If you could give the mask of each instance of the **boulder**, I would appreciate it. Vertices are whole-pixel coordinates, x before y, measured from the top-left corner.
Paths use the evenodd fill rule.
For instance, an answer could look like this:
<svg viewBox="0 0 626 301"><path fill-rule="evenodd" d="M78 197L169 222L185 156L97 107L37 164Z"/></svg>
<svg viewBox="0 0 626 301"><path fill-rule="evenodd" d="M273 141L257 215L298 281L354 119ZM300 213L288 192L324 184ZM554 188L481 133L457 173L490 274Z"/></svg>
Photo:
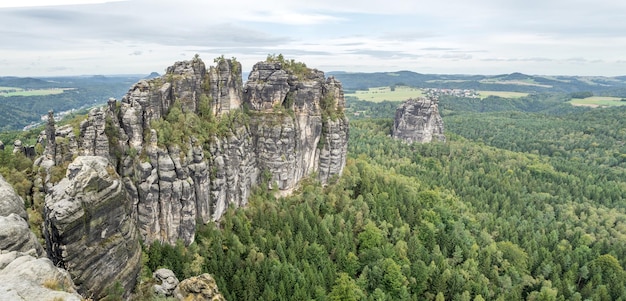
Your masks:
<svg viewBox="0 0 626 301"><path fill-rule="evenodd" d="M26 252L33 250L36 255L41 256L45 253L41 245L37 239L34 233L30 231L28 223L21 217L14 213L12 213L8 216L0 216L0 250Z"/></svg>
<svg viewBox="0 0 626 301"><path fill-rule="evenodd" d="M8 216L13 213L16 214L24 219L27 219L27 214L24 207L24 202L21 197L17 194L12 186L0 175L0 216Z"/></svg>
<svg viewBox="0 0 626 301"><path fill-rule="evenodd" d="M162 268L163 269L159 269L153 273L153 278L160 284L154 284L153 288L156 294L168 297L173 295L174 291L178 285L179 281L176 276L171 270Z"/></svg>
<svg viewBox="0 0 626 301"><path fill-rule="evenodd" d="M179 284L174 293L175 297L180 300L191 301L226 301L219 291L217 285L213 277L209 274L206 273L199 276L186 279Z"/></svg>
<svg viewBox="0 0 626 301"><path fill-rule="evenodd" d="M0 253L0 300L20 301L41 300L55 300L78 301L83 299L76 291L69 274L65 270L55 267L51 260L44 258L35 258L29 254L13 251L6 253Z"/></svg>

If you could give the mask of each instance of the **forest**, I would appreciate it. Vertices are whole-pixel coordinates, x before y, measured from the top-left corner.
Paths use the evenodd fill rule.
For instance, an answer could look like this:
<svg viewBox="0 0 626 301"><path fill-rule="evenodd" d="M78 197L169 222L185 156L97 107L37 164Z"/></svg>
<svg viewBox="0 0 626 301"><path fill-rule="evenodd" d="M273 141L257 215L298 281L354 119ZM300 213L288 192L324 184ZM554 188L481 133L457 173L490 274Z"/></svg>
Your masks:
<svg viewBox="0 0 626 301"><path fill-rule="evenodd" d="M313 179L306 180L292 196L277 198L275 189L257 187L245 208L230 208L220 221L199 227L193 244L163 245L157 242L144 246L142 274L134 300L153 300L152 272L161 267L170 268L181 279L207 272L214 276L220 291L227 300L626 300L626 129L623 125L626 107L596 108L572 107L563 94L534 94L524 98L514 99L490 97L483 99L442 98L439 103L446 129L447 143L408 144L392 139L390 133L397 102L370 103L348 98L346 112L350 117L349 159L342 176L323 187ZM8 149L0 153L1 173L26 195L28 188L29 159L20 156L16 161Z"/></svg>
<svg viewBox="0 0 626 301"><path fill-rule="evenodd" d="M272 190L258 189L244 210L231 209L218 224L209 224L198 230L196 241L190 247L153 244L145 253L144 279L149 283L150 272L161 266L172 268L181 279L203 272L212 273L227 300L620 300L626 299L624 260L626 256L626 163L625 130L621 123L626 116L625 108L588 109L571 107L563 96L546 94L518 100L489 98L482 101L450 98L441 101L448 138L448 143L406 144L389 138L392 118L356 118L351 121L350 158L342 177L325 188L312 180L305 182L293 196L276 199ZM348 112L356 108L391 116L398 103L361 103L351 99Z"/></svg>

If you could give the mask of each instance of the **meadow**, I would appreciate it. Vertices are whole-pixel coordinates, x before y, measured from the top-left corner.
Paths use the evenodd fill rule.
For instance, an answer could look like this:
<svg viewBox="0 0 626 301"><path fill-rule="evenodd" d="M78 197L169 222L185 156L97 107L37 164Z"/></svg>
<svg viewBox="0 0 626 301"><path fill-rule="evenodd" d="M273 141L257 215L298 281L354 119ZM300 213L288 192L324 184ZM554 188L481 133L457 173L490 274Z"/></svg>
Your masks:
<svg viewBox="0 0 626 301"><path fill-rule="evenodd" d="M626 101L620 101L624 98L613 97L597 96L594 96L581 99L575 98L570 101L571 104L575 106L601 107L614 106L621 106L626 105Z"/></svg>
<svg viewBox="0 0 626 301"><path fill-rule="evenodd" d="M410 98L416 98L422 96L424 96L421 89L412 87L404 86L396 86L393 92L389 86L384 87L379 87L369 88L367 91L363 90L358 90L353 93L346 93L345 96L350 96L355 97L361 100L374 102L378 103L386 100L389 101L402 101L406 100Z"/></svg>

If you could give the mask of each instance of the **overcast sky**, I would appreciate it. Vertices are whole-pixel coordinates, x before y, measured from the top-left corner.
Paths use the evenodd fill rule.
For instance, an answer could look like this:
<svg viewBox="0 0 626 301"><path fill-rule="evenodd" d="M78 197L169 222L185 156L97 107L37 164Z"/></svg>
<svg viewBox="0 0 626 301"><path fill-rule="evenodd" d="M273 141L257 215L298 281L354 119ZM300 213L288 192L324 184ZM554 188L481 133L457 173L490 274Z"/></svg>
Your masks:
<svg viewBox="0 0 626 301"><path fill-rule="evenodd" d="M42 76L96 74L147 74L153 71L161 73L175 61L191 59L196 52L209 65L217 56L236 57L248 71L255 62L266 59L267 54L281 53L287 58L305 62L309 66L325 71L389 71L408 70L422 73L455 74L496 74L517 72L547 75L626 75L626 1L612 0L315 0L132 0L125 1L71 0L0 0L0 76Z"/></svg>

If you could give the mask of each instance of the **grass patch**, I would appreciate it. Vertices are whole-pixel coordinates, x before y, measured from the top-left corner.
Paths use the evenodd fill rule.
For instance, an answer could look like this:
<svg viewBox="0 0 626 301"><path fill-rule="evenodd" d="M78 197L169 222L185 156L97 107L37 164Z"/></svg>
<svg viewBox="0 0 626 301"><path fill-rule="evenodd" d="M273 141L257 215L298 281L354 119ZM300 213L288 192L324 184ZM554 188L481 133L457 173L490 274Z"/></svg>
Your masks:
<svg viewBox="0 0 626 301"><path fill-rule="evenodd" d="M414 98L424 96L421 89L412 87L404 86L396 86L393 92L390 86L384 87L378 87L370 88L367 90L358 90L353 93L348 93L344 96L352 96L364 101L378 102L387 101L402 101L406 100L410 98Z"/></svg>
<svg viewBox="0 0 626 301"><path fill-rule="evenodd" d="M614 106L621 106L626 105L626 101L622 101L621 102L622 98L614 97L594 96L581 99L577 99L575 98L570 101L571 104L575 106L601 107Z"/></svg>
<svg viewBox="0 0 626 301"><path fill-rule="evenodd" d="M25 90L21 88L7 87L0 87L0 97L23 96L42 96L49 95L60 94L68 90L73 90L70 88L57 88L43 89Z"/></svg>
<svg viewBox="0 0 626 301"><path fill-rule="evenodd" d="M477 91L479 94L481 99L483 99L490 96L496 96L504 98L519 98L523 97L528 96L529 93L518 92L504 91Z"/></svg>

